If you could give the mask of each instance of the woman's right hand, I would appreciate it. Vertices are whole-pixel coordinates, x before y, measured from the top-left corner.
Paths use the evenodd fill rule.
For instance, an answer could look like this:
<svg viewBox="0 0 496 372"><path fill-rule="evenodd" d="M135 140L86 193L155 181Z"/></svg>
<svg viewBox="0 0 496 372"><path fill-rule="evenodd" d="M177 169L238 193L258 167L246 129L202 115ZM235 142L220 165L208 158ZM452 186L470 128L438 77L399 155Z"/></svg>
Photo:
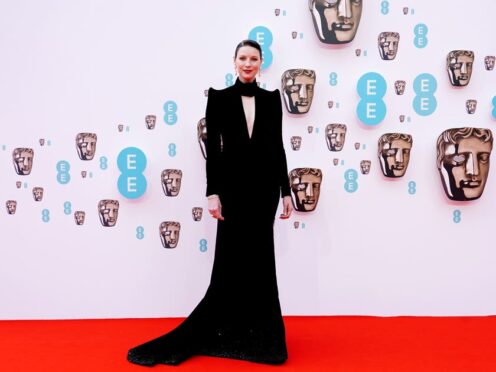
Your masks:
<svg viewBox="0 0 496 372"><path fill-rule="evenodd" d="M224 218L222 215L222 206L220 200L221 199L217 196L212 195L208 197L208 209L211 216L219 220L224 220Z"/></svg>

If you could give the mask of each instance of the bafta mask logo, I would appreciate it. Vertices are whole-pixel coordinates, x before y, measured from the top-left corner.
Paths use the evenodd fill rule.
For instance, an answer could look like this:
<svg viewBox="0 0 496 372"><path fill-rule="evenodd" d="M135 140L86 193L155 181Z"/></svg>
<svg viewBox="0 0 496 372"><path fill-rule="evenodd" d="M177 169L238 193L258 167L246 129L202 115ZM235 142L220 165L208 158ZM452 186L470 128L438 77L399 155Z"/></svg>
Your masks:
<svg viewBox="0 0 496 372"><path fill-rule="evenodd" d="M74 217L76 225L83 225L85 221L85 212L83 211L75 211L74 213Z"/></svg>
<svg viewBox="0 0 496 372"><path fill-rule="evenodd" d="M15 148L12 155L13 157L13 161L16 173L19 175L29 175L32 169L33 163L34 153L33 149L29 148Z"/></svg>
<svg viewBox="0 0 496 372"><path fill-rule="evenodd" d="M41 187L33 187L32 191L33 195L35 201L40 202L38 201L42 201L44 193L44 189Z"/></svg>
<svg viewBox="0 0 496 372"><path fill-rule="evenodd" d="M82 160L92 160L96 152L97 136L95 133L78 133L76 137L76 146L79 158Z"/></svg>
<svg viewBox="0 0 496 372"><path fill-rule="evenodd" d="M182 171L177 169L164 169L161 175L162 183L162 187L164 192L166 196L174 197L178 195L180 191L182 178Z"/></svg>
<svg viewBox="0 0 496 372"><path fill-rule="evenodd" d="M316 76L315 71L307 69L291 69L284 72L281 79L282 83L281 91L283 92L283 96L286 108L291 114L304 114L309 111L312 103L314 91L314 87L316 80Z"/></svg>
<svg viewBox="0 0 496 372"><path fill-rule="evenodd" d="M351 42L355 36L359 25L362 12L362 0L309 0L309 7L312 17L315 30L321 42L329 44L343 44Z"/></svg>
<svg viewBox="0 0 496 372"><path fill-rule="evenodd" d="M10 215L12 215L16 213L17 203L17 201L13 200L7 200L6 204L7 212Z"/></svg>
<svg viewBox="0 0 496 372"><path fill-rule="evenodd" d="M484 59L485 67L487 71L491 71L494 69L496 58L496 56L486 56Z"/></svg>
<svg viewBox="0 0 496 372"><path fill-rule="evenodd" d="M477 106L477 100L471 99L470 99L466 101L466 109L468 114L474 114L476 110Z"/></svg>
<svg viewBox="0 0 496 372"><path fill-rule="evenodd" d="M146 128L151 130L155 128L156 124L156 115L146 115L145 118Z"/></svg>
<svg viewBox="0 0 496 372"><path fill-rule="evenodd" d="M205 118L201 118L197 124L197 136L198 142L200 146L201 151L204 158L205 159L207 158L206 151L207 131L206 122Z"/></svg>
<svg viewBox="0 0 496 372"><path fill-rule="evenodd" d="M465 50L456 50L449 52L447 58L447 69L450 81L453 86L465 86L469 84L472 72L472 68L474 60L474 52Z"/></svg>
<svg viewBox="0 0 496 372"><path fill-rule="evenodd" d="M329 151L341 151L344 147L347 129L346 125L342 124L334 123L335 124L330 124L326 126L326 140Z"/></svg>
<svg viewBox="0 0 496 372"><path fill-rule="evenodd" d="M365 175L369 174L371 166L371 161L369 160L362 160L360 163L360 165L361 173Z"/></svg>
<svg viewBox="0 0 496 372"><path fill-rule="evenodd" d="M98 206L99 215L102 226L111 227L115 226L117 221L119 208L119 203L117 200L105 199L99 201Z"/></svg>
<svg viewBox="0 0 496 372"><path fill-rule="evenodd" d="M302 137L300 136L292 136L290 140L291 142L291 144L292 150L297 151L299 151L301 147Z"/></svg>
<svg viewBox="0 0 496 372"><path fill-rule="evenodd" d="M203 208L199 207L194 207L193 206L192 211L193 220L199 222L197 221L201 221L203 212Z"/></svg>
<svg viewBox="0 0 496 372"><path fill-rule="evenodd" d="M40 138L39 141L40 146L44 146L45 144L45 139L44 138Z"/></svg>
<svg viewBox="0 0 496 372"><path fill-rule="evenodd" d="M445 192L449 199L459 201L465 201L477 199L482 195L488 177L493 140L492 132L488 129L465 127L463 128L455 128L446 130L438 137L437 144L437 165Z"/></svg>
<svg viewBox="0 0 496 372"><path fill-rule="evenodd" d="M380 56L382 60L391 60L395 59L398 50L400 37L399 33L395 32L381 32L378 37L378 44Z"/></svg>
<svg viewBox="0 0 496 372"><path fill-rule="evenodd" d="M159 229L160 236L162 244L164 248L176 248L178 243L180 232L181 226L179 222L165 221L160 224Z"/></svg>
<svg viewBox="0 0 496 372"><path fill-rule="evenodd" d="M405 91L406 83L404 80L397 80L394 85L395 87L395 91L397 95L403 95Z"/></svg>
<svg viewBox="0 0 496 372"><path fill-rule="evenodd" d="M296 210L302 212L308 212L312 211L316 208L319 198L320 192L320 188L322 181L322 171L317 168L295 168L289 174L290 184L293 195L293 205Z"/></svg>
<svg viewBox="0 0 496 372"><path fill-rule="evenodd" d="M408 134L396 133L386 133L379 138L378 143L378 155L384 176L392 178L402 177L405 173L409 164L410 154L413 142L412 136Z"/></svg>

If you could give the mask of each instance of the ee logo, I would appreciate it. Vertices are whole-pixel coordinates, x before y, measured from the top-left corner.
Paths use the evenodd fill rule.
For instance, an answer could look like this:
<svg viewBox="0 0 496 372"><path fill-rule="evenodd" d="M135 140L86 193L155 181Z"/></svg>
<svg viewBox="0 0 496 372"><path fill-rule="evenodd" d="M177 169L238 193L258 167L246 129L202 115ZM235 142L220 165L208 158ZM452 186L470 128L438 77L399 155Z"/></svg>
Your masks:
<svg viewBox="0 0 496 372"><path fill-rule="evenodd" d="M416 191L416 186L417 186L415 181L410 181L408 184L408 193L411 195L415 195L417 190Z"/></svg>
<svg viewBox="0 0 496 372"><path fill-rule="evenodd" d="M200 244L199 248L202 253L206 252L208 248L207 245L207 240L205 239L201 239L200 242Z"/></svg>
<svg viewBox="0 0 496 372"><path fill-rule="evenodd" d="M358 177L358 173L356 170L352 169L348 169L344 174L345 181L346 181L344 185L345 190L349 193L353 193L358 190L358 185L357 181Z"/></svg>
<svg viewBox="0 0 496 372"><path fill-rule="evenodd" d="M177 113L177 105L174 101L168 100L170 101L165 102L163 106L164 112L164 122L169 125L173 125L177 123L177 118L178 120Z"/></svg>
<svg viewBox="0 0 496 372"><path fill-rule="evenodd" d="M267 68L272 64L273 59L273 55L270 47L273 41L273 36L271 31L267 27L263 26L258 26L249 31L248 39L256 41L261 45L262 51L263 62L261 66L261 70L265 70Z"/></svg>
<svg viewBox="0 0 496 372"><path fill-rule="evenodd" d="M226 87L230 87L230 86L234 85L234 77L232 73L229 73L225 75L225 83Z"/></svg>
<svg viewBox="0 0 496 372"><path fill-rule="evenodd" d="M358 117L365 125L372 126L379 124L386 117L386 107L385 103L382 99L386 93L387 89L387 83L383 76L374 72L370 72L365 74L358 80L357 89L358 94L361 98L357 106L356 110Z"/></svg>
<svg viewBox="0 0 496 372"><path fill-rule="evenodd" d="M145 154L139 148L133 147L129 147L122 150L119 154L117 160L118 169L120 170L121 174L118 179L118 189L121 195L128 199L137 199L145 193L147 186L146 178L142 174L146 167L147 161Z"/></svg>
<svg viewBox="0 0 496 372"><path fill-rule="evenodd" d="M389 12L389 2L386 0L385 0L381 2L381 12L383 15L387 15Z"/></svg>
<svg viewBox="0 0 496 372"><path fill-rule="evenodd" d="M338 82L337 80L338 76L336 72L331 72L329 75L329 83L331 86L335 86L339 83Z"/></svg>
<svg viewBox="0 0 496 372"><path fill-rule="evenodd" d="M142 226L138 226L136 229L136 237L139 241L140 240L144 239L145 235L144 237L144 228Z"/></svg>
<svg viewBox="0 0 496 372"><path fill-rule="evenodd" d="M419 23L421 24L417 24L414 28L414 35L415 33L414 43L415 47L420 48L418 49L424 48L427 46L428 42L427 36L426 36L428 32L428 28L425 24Z"/></svg>
<svg viewBox="0 0 496 372"><path fill-rule="evenodd" d="M459 223L461 222L461 211L459 210L455 210L453 213L453 222L458 224Z"/></svg>
<svg viewBox="0 0 496 372"><path fill-rule="evenodd" d="M413 102L413 107L415 111L418 115L425 116L431 115L436 110L437 106L437 101L434 95L437 89L437 82L434 76L428 73L424 73L417 76L414 81L413 86L416 95Z"/></svg>
<svg viewBox="0 0 496 372"><path fill-rule="evenodd" d="M57 180L59 184L67 184L69 183L71 178L69 172L70 168L70 163L64 160L62 160L57 163L56 167L57 173Z"/></svg>

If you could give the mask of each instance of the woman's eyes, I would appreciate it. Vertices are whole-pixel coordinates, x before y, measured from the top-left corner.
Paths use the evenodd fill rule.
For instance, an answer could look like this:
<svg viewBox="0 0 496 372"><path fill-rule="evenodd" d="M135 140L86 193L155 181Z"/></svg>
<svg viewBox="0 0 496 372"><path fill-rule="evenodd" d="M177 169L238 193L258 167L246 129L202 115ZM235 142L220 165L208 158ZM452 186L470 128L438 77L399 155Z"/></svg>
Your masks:
<svg viewBox="0 0 496 372"><path fill-rule="evenodd" d="M258 62L259 60L259 58L257 57L253 57L249 59L253 62ZM239 59L239 60L244 62L245 61L248 59L247 57L243 56L237 58Z"/></svg>

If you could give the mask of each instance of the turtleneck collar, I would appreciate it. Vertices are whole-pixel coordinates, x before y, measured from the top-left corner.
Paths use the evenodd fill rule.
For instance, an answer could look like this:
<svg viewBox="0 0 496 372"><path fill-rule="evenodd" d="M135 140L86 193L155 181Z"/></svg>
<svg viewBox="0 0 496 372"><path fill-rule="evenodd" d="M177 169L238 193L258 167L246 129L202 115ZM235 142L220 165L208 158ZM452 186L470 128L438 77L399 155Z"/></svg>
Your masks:
<svg viewBox="0 0 496 372"><path fill-rule="evenodd" d="M256 94L258 87L256 80L252 82L243 83L238 77L235 82L234 86L241 96L245 96L252 97Z"/></svg>

